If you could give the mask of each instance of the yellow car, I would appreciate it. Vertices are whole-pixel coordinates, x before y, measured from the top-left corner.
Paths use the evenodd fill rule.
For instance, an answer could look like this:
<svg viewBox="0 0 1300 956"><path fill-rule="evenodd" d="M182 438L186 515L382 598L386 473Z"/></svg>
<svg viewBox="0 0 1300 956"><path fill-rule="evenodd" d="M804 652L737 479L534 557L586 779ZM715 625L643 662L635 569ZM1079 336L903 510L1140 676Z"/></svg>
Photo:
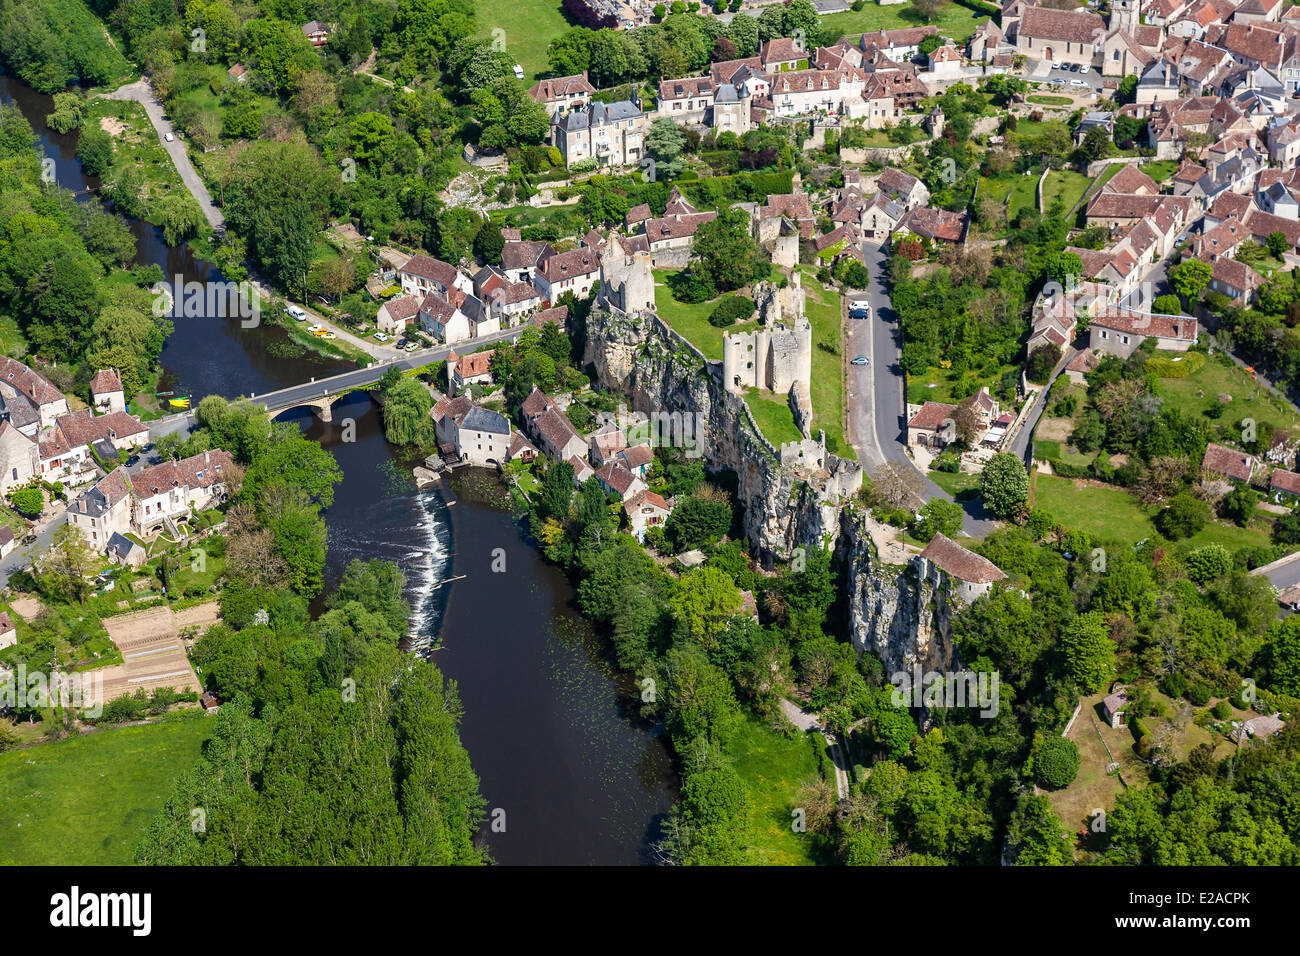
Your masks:
<svg viewBox="0 0 1300 956"><path fill-rule="evenodd" d="M313 331L312 334L319 337L323 337L331 335L328 329L323 328Z"/></svg>

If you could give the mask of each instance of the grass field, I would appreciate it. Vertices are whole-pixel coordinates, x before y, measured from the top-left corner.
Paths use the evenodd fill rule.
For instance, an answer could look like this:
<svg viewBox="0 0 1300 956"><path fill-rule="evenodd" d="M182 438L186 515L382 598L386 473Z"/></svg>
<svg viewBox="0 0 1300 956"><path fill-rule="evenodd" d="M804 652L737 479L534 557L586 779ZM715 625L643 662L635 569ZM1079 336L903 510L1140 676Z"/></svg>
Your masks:
<svg viewBox="0 0 1300 956"><path fill-rule="evenodd" d="M561 12L559 0L474 0L478 36L504 39L506 49L524 69L526 80L530 83L539 76L549 72L547 49L550 42L568 29L570 25ZM498 28L503 34L493 34Z"/></svg>
<svg viewBox="0 0 1300 956"><path fill-rule="evenodd" d="M813 739L803 734L791 739L769 730L755 717L748 715L740 730L726 749L734 767L748 789L751 805L750 827L752 842L749 850L752 863L764 865L809 865L823 861L814 835L793 833L791 811L796 805L800 786L820 778Z"/></svg>
<svg viewBox="0 0 1300 956"><path fill-rule="evenodd" d="M859 34L866 32L923 26L927 22L908 4L881 6L869 1L861 11L848 11L823 17L822 22L824 28L847 35ZM955 4L948 4L938 15L934 23L940 34L954 40L963 40L969 37L978 25L989 17Z"/></svg>
<svg viewBox="0 0 1300 956"><path fill-rule="evenodd" d="M843 429L844 393L843 318L839 292L820 286L811 270L804 268L802 281L806 292L806 312L812 326L813 338L811 396L814 411L813 434L820 428L825 431L828 450L842 457L857 458L845 437ZM833 346L833 353L826 350L822 345Z"/></svg>
<svg viewBox="0 0 1300 956"><path fill-rule="evenodd" d="M1185 378L1158 378L1156 393L1167 402L1191 414L1203 413L1206 409L1219 404L1218 395L1227 394L1233 399L1224 406L1219 422L1237 422L1251 417L1259 424L1268 423L1275 428L1300 429L1300 417L1272 396L1242 369L1223 356L1213 356L1200 370Z"/></svg>
<svg viewBox="0 0 1300 956"><path fill-rule="evenodd" d="M751 390L746 394L745 399L763 435L774 445L778 447L785 442L799 440L802 436L795 423L793 413L787 398L765 390Z"/></svg>
<svg viewBox="0 0 1300 956"><path fill-rule="evenodd" d="M1172 177L1180 164L1174 160L1159 160L1139 165L1140 170L1159 183Z"/></svg>
<svg viewBox="0 0 1300 956"><path fill-rule="evenodd" d="M1068 529L1082 530L1115 544L1130 545L1158 534L1151 518L1159 509L1146 507L1122 488L1103 486L1095 483L1081 487L1077 480L1036 473L1031 480L1031 504L1049 513L1057 523ZM1178 543L1180 548L1192 549L1209 544L1220 544L1231 552L1243 547L1266 545L1268 541L1268 520L1262 513L1246 528L1214 519L1197 534Z"/></svg>
<svg viewBox="0 0 1300 956"><path fill-rule="evenodd" d="M1051 107L1067 107L1072 105L1073 101L1070 97L1048 94L1031 94L1026 97L1027 102L1031 104L1040 105Z"/></svg>
<svg viewBox="0 0 1300 956"><path fill-rule="evenodd" d="M1054 203L1058 198L1062 201L1064 210L1068 212L1082 197L1092 181L1091 177L1069 170L1052 170L1045 179L1043 192L1044 212L1051 209Z"/></svg>
<svg viewBox="0 0 1300 956"><path fill-rule="evenodd" d="M979 474L960 472L955 473L932 470L927 473L927 477L949 494L955 498L965 492L973 492L978 494L980 479Z"/></svg>
<svg viewBox="0 0 1300 956"><path fill-rule="evenodd" d="M667 281L672 272L668 270L654 270L656 312L676 331L697 347L711 360L723 360L723 335L756 327L756 322L732 325L723 330L708 323L708 316L717 304L718 299L700 303L682 303L673 298Z"/></svg>
<svg viewBox="0 0 1300 956"><path fill-rule="evenodd" d="M113 729L0 755L0 865L114 865L130 863L134 845L171 791L174 779L195 764L203 741L213 726L201 715L173 719L157 724Z"/></svg>

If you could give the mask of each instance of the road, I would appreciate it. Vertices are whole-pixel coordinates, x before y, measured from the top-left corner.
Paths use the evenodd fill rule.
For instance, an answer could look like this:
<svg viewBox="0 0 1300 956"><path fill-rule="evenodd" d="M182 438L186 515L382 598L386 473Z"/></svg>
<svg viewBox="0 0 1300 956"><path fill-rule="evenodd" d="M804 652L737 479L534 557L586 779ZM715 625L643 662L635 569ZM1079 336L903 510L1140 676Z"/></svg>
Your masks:
<svg viewBox="0 0 1300 956"><path fill-rule="evenodd" d="M18 546L0 561L0 587L6 587L12 574L27 567L30 563L32 556L42 553L49 547L53 533L66 522L66 507L60 503L56 503L57 510L54 516L38 527L36 533L36 540L32 545Z"/></svg>
<svg viewBox="0 0 1300 956"><path fill-rule="evenodd" d="M864 253L870 277L867 293L871 306L871 320L846 320L846 335L848 358L864 355L869 359L866 366L849 366L846 400L849 408L849 439L869 475L885 461L896 462L918 471L906 448L904 385L905 378L900 366L896 328L897 318L886 290L887 256L882 246L864 242ZM983 538L998 526L979 500L959 502L966 513L963 523L963 532L972 537ZM922 474L925 498L939 497L952 500L950 495Z"/></svg>
<svg viewBox="0 0 1300 956"><path fill-rule="evenodd" d="M213 201L205 185L191 164L185 143L166 117L165 112L147 80L143 79L119 88L105 97L112 100L129 100L141 103L157 133L164 148L171 158L184 184L198 203L205 218L214 230L223 231L225 224L224 217ZM168 142L166 134L172 134L173 139Z"/></svg>

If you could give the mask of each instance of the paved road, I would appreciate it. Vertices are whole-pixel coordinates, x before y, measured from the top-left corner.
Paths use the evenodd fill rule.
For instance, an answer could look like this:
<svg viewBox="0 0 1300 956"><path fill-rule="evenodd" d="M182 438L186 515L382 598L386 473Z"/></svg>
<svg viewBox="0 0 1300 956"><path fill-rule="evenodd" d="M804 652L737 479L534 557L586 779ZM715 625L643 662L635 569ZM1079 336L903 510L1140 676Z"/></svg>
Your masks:
<svg viewBox="0 0 1300 956"><path fill-rule="evenodd" d="M60 504L53 518L46 521L36 532L36 542L27 546L16 546L12 552L0 561L0 587L7 586L9 579L12 574L29 566L32 557L41 553L48 548L54 532L66 522L66 507Z"/></svg>
<svg viewBox="0 0 1300 956"><path fill-rule="evenodd" d="M850 366L846 398L849 406L849 439L869 474L885 461L897 462L916 469L906 450L904 376L899 364L899 350L896 334L897 317L886 290L887 256L882 247L867 242L864 246L866 263L871 279L867 292L872 312L871 320L847 320L847 349L849 358L864 354L870 360L866 366ZM962 528L968 536L983 538L997 527L980 501L962 501L966 515ZM932 481L922 476L926 497L952 498Z"/></svg>
<svg viewBox="0 0 1300 956"><path fill-rule="evenodd" d="M224 230L225 222L224 217L213 201L206 187L190 162L185 143L166 117L165 112L147 80L142 79L133 83L125 85L106 95L109 100L132 100L142 104L164 147L171 158L184 184L197 201L206 219L214 230ZM169 132L173 135L173 140L169 142L166 137Z"/></svg>

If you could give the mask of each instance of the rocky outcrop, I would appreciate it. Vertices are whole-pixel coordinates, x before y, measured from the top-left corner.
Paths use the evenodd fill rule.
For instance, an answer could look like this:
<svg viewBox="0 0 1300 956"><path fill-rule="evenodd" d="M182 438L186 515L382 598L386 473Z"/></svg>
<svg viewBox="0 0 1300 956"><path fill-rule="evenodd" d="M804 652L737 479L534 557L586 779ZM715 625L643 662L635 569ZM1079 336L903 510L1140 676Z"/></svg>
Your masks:
<svg viewBox="0 0 1300 956"><path fill-rule="evenodd" d="M844 572L849 601L851 639L856 649L871 651L884 663L886 681L898 671L909 671L918 664L922 671L953 669L954 655L949 631L953 609L946 575L931 563L914 556L904 564L889 564L881 560L869 526L871 518L851 508L843 510L837 554Z"/></svg>
<svg viewBox="0 0 1300 956"><path fill-rule="evenodd" d="M839 532L839 509L861 485L861 471L856 462L845 461L827 452L823 442L807 440L777 449L759 431L742 397L728 392L722 385L720 363L711 362L652 313L627 314L595 309L588 318L585 362L594 367L598 382L627 396L631 411L650 415L656 441L676 443L683 432L692 440L681 441L682 447L698 449L713 470L732 470L738 475L738 494L744 509L744 529L756 558L766 566L789 558L796 547L815 548L833 543Z"/></svg>

